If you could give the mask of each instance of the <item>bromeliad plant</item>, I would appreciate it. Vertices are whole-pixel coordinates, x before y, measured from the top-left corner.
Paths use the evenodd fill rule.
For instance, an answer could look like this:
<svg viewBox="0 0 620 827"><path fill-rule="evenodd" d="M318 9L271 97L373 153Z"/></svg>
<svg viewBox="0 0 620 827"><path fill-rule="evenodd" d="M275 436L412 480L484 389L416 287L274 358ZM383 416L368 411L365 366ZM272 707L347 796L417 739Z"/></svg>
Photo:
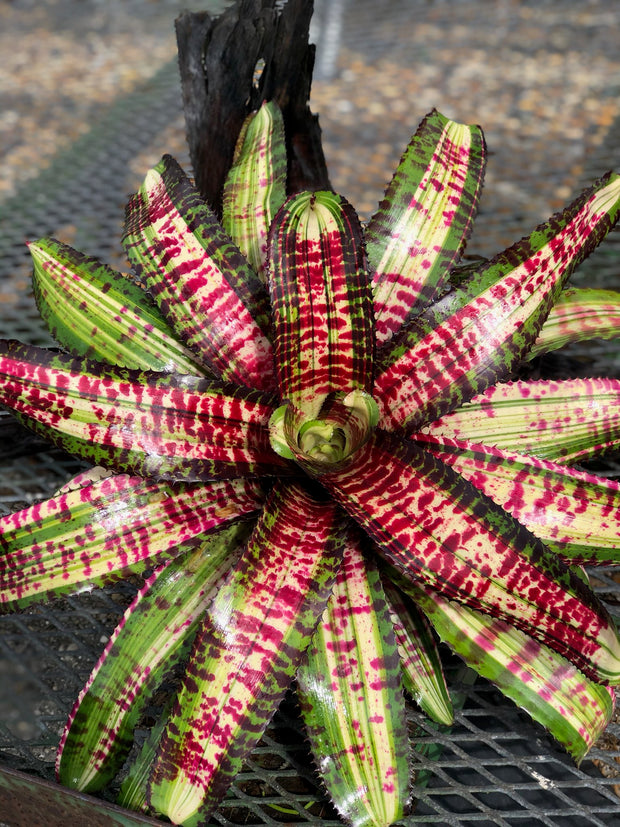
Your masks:
<svg viewBox="0 0 620 827"><path fill-rule="evenodd" d="M268 102L245 123L225 189L221 224L173 159L164 157L128 204L124 243L136 277L130 279L52 239L31 243L36 297L42 315L64 353L7 341L1 343L0 401L33 430L95 465L47 501L1 519L0 598L8 610L144 570L147 579L111 638L74 708L61 741L57 766L59 781L80 790L95 791L115 777L129 753L140 712L170 669L182 665L182 684L131 766L121 789L120 802L192 826L207 821L294 679L317 768L342 818L353 824L388 825L406 812L412 779L402 686L435 721L450 723L452 712L431 626L449 646L543 724L579 761L609 722L620 671L620 642L612 619L589 587L581 566L620 562L619 485L570 466L619 445L620 382L612 380L510 381L524 360L587 334L618 335L618 297L595 291L562 291L568 277L616 222L620 209L620 176L609 174L531 235L479 267L456 271L476 211L486 162L482 132L433 112L421 123L364 235L352 206L334 192L297 193L287 198L283 123L278 107Z"/></svg>

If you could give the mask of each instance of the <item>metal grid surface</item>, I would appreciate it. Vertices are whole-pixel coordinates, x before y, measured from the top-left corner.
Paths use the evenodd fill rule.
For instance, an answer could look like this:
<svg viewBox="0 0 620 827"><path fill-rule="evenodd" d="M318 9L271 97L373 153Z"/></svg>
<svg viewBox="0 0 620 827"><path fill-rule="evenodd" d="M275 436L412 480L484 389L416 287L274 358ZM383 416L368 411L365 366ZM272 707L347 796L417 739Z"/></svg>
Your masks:
<svg viewBox="0 0 620 827"><path fill-rule="evenodd" d="M441 731L411 709L411 742L426 746L427 758L416 752L419 775L427 780L414 812L402 823L485 827L489 825L578 827L620 824L620 725L613 723L603 741L578 769L541 729L485 681L475 680L445 655L461 707L449 732ZM0 210L0 268L2 335L36 343L48 343L27 288L29 266L24 241L72 224L75 246L114 263L125 198L134 182L130 164L136 153L176 118L183 129L176 68L169 64L134 95L117 102L88 134ZM53 759L61 730L74 699L136 587L126 584L35 607L23 613L0 617L0 765L52 779ZM212 820L217 825L305 823L332 825L340 824L318 785L290 696ZM76 461L54 450L5 461L0 476L0 513L6 513L47 496L81 467ZM619 348L598 346L572 350L571 369L620 375ZM594 256L582 279L609 285L609 275L620 272L620 246L617 232L613 242ZM595 574L595 583L616 617L620 616L620 567Z"/></svg>

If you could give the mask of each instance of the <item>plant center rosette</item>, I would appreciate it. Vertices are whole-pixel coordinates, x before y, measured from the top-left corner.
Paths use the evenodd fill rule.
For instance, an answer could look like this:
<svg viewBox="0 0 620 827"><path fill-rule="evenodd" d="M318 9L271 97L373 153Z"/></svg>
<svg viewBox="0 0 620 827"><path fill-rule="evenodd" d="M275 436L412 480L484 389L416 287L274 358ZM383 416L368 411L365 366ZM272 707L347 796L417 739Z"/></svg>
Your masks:
<svg viewBox="0 0 620 827"><path fill-rule="evenodd" d="M246 120L225 187L220 221L172 158L164 156L129 203L123 242L135 274L131 279L51 238L31 244L36 302L61 351L0 341L0 402L32 429L94 465L44 502L0 519L0 601L6 611L145 571L144 584L118 625L74 706L60 743L56 772L62 784L92 792L115 780L130 754L118 795L119 803L190 827L207 822L294 680L317 769L339 813L348 824L388 825L404 816L415 788L414 758L408 740L405 694L436 722L450 726L453 711L437 648L438 637L542 724L580 761L611 719L620 669L620 643L613 620L590 588L583 567L616 564L620 561L620 486L574 466L619 446L620 382L610 378L528 382L514 376L528 359L579 339L620 334L620 301L612 291L564 289L570 274L615 224L620 210L620 178L610 173L526 238L487 262L459 265L479 202L485 162L482 132L431 112L416 131L377 210L363 231L352 207L335 192L287 193L284 128L279 108L268 102ZM173 667L184 676L143 746L130 752L145 705Z"/></svg>

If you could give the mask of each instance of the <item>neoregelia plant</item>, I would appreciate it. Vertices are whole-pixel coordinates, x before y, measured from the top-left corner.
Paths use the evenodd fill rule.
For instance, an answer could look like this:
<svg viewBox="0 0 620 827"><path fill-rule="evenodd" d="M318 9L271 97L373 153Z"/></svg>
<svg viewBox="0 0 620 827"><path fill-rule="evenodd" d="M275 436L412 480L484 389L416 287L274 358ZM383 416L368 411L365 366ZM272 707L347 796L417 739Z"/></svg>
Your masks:
<svg viewBox="0 0 620 827"><path fill-rule="evenodd" d="M609 174L528 237L474 270L455 276L479 201L486 157L482 133L433 112L422 122L364 234L352 207L334 192L286 194L283 124L277 107L266 103L245 125L225 190L222 225L170 156L153 169L128 205L124 242L135 281L52 239L31 243L36 297L42 315L64 353L4 340L0 346L0 401L34 430L95 465L47 501L1 519L0 600L8 610L147 569L144 585L117 628L71 713L58 755L58 779L77 790L97 791L117 774L130 749L142 709L171 667L183 665L183 681L128 773L119 801L190 826L207 820L294 679L317 767L338 810L350 824L390 825L407 807L412 783L403 686L432 718L449 724L452 712L431 628L464 659L542 723L579 761L613 714L613 684L620 682L620 642L613 621L589 587L582 567L620 561L620 486L569 466L618 445L620 438L619 380L510 381L524 359L585 335L619 335L616 294L562 290L571 272L611 229L620 212L620 176Z"/></svg>

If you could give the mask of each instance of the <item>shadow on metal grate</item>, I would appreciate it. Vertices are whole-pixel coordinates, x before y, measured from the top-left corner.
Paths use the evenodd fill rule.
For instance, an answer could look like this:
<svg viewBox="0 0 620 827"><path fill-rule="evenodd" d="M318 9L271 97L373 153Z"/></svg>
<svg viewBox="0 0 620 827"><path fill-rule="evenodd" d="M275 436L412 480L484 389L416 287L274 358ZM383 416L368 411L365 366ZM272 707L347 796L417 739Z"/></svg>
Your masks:
<svg viewBox="0 0 620 827"><path fill-rule="evenodd" d="M612 724L600 745L579 768L529 718L483 680L473 682L446 654L446 661L458 682L451 685L463 702L451 731L440 731L412 709L410 715L412 744L427 748L415 755L419 776L425 779L415 811L403 824L466 827L537 827L582 827L620 824L620 725ZM183 129L176 67L170 63L139 91L113 105L93 130L0 210L0 283L2 287L2 335L42 344L49 343L26 287L29 273L26 239L54 233L65 224L75 225L74 246L110 261L116 256L125 197L132 181L130 160L175 117ZM71 705L134 590L136 585L124 583L0 618L0 766L52 780L53 761L60 734ZM337 816L318 788L291 694L211 821L219 825L339 824ZM48 496L82 466L59 451L47 451L4 462L0 482L0 513L7 513ZM620 238L617 232L613 241L590 260L583 279L609 285L608 276L614 274L616 287L620 265ZM570 357L585 370L620 374L619 348L596 346L595 350L575 349ZM620 613L620 567L595 573L595 584L617 617Z"/></svg>

